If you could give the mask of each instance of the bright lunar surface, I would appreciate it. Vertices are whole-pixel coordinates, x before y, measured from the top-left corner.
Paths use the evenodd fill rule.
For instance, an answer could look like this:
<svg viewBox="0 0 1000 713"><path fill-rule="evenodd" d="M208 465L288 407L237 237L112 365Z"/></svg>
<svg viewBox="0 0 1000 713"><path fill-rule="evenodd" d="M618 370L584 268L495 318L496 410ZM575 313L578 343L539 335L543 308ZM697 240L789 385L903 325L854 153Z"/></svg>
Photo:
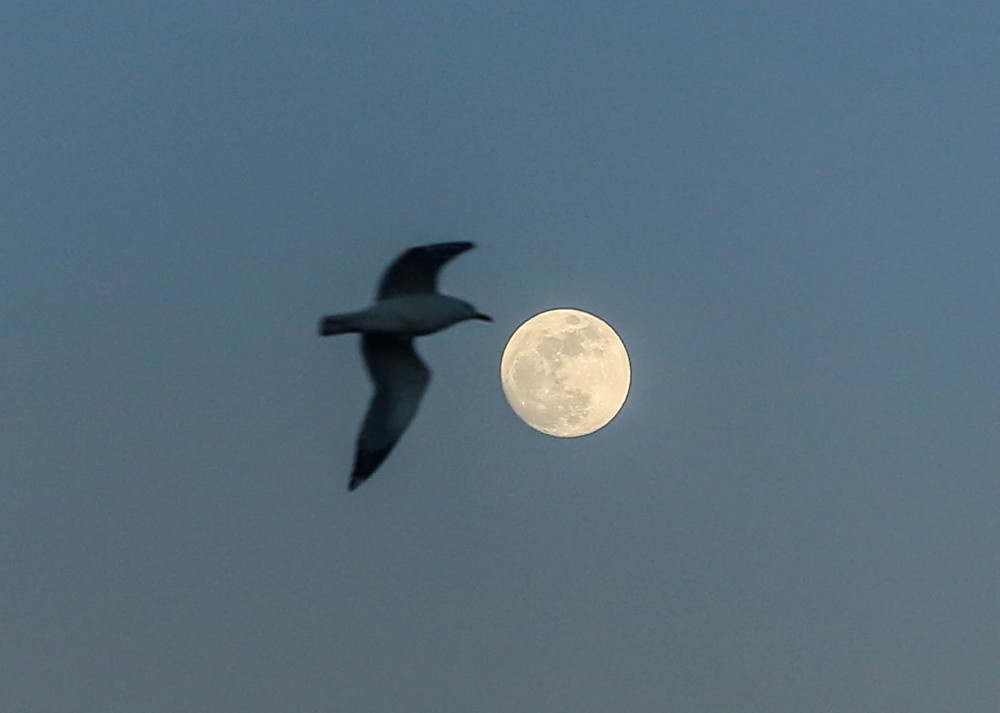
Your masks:
<svg viewBox="0 0 1000 713"><path fill-rule="evenodd" d="M587 435L603 427L615 417L627 398L631 380L630 361L623 342L610 326L594 315L574 309L555 309L538 314L521 325L510 338L504 350L501 365L501 381L506 398L517 415L531 427L549 435L566 438Z"/></svg>

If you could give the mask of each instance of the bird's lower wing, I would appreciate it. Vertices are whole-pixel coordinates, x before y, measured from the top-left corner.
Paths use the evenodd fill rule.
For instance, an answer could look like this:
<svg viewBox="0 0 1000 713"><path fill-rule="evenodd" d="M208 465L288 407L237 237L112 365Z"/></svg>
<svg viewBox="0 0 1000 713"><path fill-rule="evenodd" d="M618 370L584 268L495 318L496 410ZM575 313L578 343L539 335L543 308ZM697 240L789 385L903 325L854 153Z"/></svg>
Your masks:
<svg viewBox="0 0 1000 713"><path fill-rule="evenodd" d="M416 353L411 340L369 334L362 337L362 350L365 362L375 386L375 393L371 401L358 438L356 456L349 486L351 491L370 477L389 454L415 415L430 378L430 372Z"/></svg>

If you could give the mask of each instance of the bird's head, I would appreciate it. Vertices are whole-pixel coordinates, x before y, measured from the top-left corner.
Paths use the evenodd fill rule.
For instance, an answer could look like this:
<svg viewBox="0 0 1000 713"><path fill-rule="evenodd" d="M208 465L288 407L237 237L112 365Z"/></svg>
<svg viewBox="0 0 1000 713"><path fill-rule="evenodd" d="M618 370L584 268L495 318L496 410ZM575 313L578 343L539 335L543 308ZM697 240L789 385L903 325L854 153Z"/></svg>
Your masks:
<svg viewBox="0 0 1000 713"><path fill-rule="evenodd" d="M488 322L493 322L492 317L486 314L481 312L471 304L464 302L462 303L464 312L463 317L464 319Z"/></svg>

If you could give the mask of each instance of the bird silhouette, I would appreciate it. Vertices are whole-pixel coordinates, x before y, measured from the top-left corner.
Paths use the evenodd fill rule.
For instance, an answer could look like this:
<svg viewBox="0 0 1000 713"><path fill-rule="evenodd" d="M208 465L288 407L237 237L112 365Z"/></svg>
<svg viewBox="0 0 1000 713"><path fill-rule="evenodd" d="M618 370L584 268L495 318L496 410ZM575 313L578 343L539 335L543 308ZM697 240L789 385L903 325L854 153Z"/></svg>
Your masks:
<svg viewBox="0 0 1000 713"><path fill-rule="evenodd" d="M432 374L414 350L413 339L440 331L456 323L468 320L493 321L464 300L437 293L437 279L441 268L450 260L475 246L472 242L440 243L410 248L395 259L381 277L374 305L359 311L325 316L320 319L319 334L323 337L347 333L360 333L362 354L375 389L357 440L356 456L348 487L351 492L369 478L388 456L415 415Z"/></svg>

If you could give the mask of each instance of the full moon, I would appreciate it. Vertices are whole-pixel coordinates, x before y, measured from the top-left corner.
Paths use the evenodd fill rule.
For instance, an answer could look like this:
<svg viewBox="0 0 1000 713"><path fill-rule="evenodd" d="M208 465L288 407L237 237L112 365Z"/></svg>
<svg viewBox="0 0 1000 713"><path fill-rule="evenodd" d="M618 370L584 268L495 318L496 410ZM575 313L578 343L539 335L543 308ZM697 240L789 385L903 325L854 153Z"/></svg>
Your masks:
<svg viewBox="0 0 1000 713"><path fill-rule="evenodd" d="M503 390L512 409L529 426L548 435L566 438L585 436L605 426L618 414L628 395L631 380L630 361L622 340L609 325L594 315L576 309L555 309L538 314L523 323L511 336L503 352L500 371Z"/></svg>

